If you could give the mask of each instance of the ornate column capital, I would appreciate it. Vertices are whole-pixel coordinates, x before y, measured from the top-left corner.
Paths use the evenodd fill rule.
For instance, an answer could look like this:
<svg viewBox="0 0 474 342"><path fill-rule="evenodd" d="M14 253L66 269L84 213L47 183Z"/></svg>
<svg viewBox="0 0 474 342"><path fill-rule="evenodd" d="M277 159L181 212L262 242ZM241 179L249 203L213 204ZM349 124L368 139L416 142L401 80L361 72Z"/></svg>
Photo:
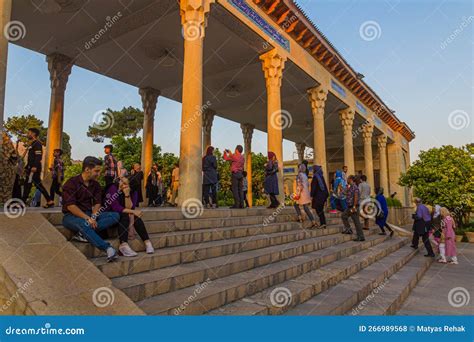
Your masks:
<svg viewBox="0 0 474 342"><path fill-rule="evenodd" d="M147 87L139 89L139 93L141 96L143 108L145 115L153 115L155 111L158 97L161 93L160 91L153 88Z"/></svg>
<svg viewBox="0 0 474 342"><path fill-rule="evenodd" d="M296 144L295 142L296 151L297 149L298 158L300 161L301 163L304 159L304 154L306 147L306 143L302 142L297 142Z"/></svg>
<svg viewBox="0 0 474 342"><path fill-rule="evenodd" d="M210 109L207 109L203 111L202 116L202 122L203 134L206 135L206 134L210 135L213 123L214 118L216 113L214 110Z"/></svg>
<svg viewBox="0 0 474 342"><path fill-rule="evenodd" d="M50 75L51 87L52 91L59 91L63 92L65 91L69 76L71 72L73 64L73 60L66 56L58 53L54 53L47 56L46 60L48 64L48 68Z"/></svg>
<svg viewBox="0 0 474 342"><path fill-rule="evenodd" d="M311 106L313 115L314 118L319 117L323 117L324 115L325 103L327 99L328 91L325 87L321 86L317 86L319 87L312 88L308 90L308 93Z"/></svg>
<svg viewBox="0 0 474 342"><path fill-rule="evenodd" d="M246 152L250 152L251 150L251 144L254 130L255 126L251 124L247 123L243 124L241 124L241 127L244 140L245 150Z"/></svg>
<svg viewBox="0 0 474 342"><path fill-rule="evenodd" d="M373 134L374 130L374 125L372 122L368 121L363 125L362 129L362 133L363 139L365 143L371 143L372 141Z"/></svg>
<svg viewBox="0 0 474 342"><path fill-rule="evenodd" d="M386 149L387 143L387 136L383 135L379 135L381 136L378 136L377 141L379 149L382 150Z"/></svg>
<svg viewBox="0 0 474 342"><path fill-rule="evenodd" d="M349 108L342 110L339 112L341 123L345 132L350 131L352 131L354 119L355 117L355 112L352 108Z"/></svg>
<svg viewBox="0 0 474 342"><path fill-rule="evenodd" d="M207 25L207 19L210 9L211 4L215 2L215 0L179 0L180 5L180 9L181 21L183 27L182 29L182 33L185 40L191 41L204 38L205 34L205 29Z"/></svg>
<svg viewBox="0 0 474 342"><path fill-rule="evenodd" d="M266 80L267 89L276 88L280 88L282 82L283 72L287 58L282 56L276 49L274 49L267 52L260 56L260 60L262 61L262 68L264 72L264 76Z"/></svg>

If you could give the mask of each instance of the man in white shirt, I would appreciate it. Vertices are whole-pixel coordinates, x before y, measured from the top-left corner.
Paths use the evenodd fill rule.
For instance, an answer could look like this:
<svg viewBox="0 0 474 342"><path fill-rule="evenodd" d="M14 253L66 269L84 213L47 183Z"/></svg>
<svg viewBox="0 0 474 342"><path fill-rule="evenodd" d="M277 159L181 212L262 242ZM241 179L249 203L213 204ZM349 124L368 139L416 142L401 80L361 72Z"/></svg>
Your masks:
<svg viewBox="0 0 474 342"><path fill-rule="evenodd" d="M371 194L371 188L369 184L367 182L367 176L363 174L360 178L361 181L358 186L359 187L360 199L362 204L364 200L365 200L369 199ZM369 218L364 218L364 228L365 230L369 230Z"/></svg>

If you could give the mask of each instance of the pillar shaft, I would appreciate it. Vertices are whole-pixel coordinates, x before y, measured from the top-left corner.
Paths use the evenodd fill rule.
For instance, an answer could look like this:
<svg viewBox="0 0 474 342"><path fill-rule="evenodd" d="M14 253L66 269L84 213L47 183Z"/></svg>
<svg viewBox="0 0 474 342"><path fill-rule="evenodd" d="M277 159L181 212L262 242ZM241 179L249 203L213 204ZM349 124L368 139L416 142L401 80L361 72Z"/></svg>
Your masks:
<svg viewBox="0 0 474 342"><path fill-rule="evenodd" d="M202 168L201 164L202 148L202 128L203 60L203 46L207 16L210 10L210 6L215 0L180 0L180 10L184 43L184 60L182 94L182 116L180 140L180 183L178 199L180 205L186 205L201 201L202 195Z"/></svg>
<svg viewBox="0 0 474 342"><path fill-rule="evenodd" d="M311 89L308 91L313 117L313 131L314 159L313 164L322 166L326 182L328 179L327 161L326 152L325 129L325 120L324 116L326 99L327 101L328 90L321 86Z"/></svg>
<svg viewBox="0 0 474 342"><path fill-rule="evenodd" d="M4 33L4 29L10 21L11 15L12 0L4 0L0 2L0 30L1 28L0 37L0 120L3 128L4 114L5 93L6 85L7 59L8 55L8 35Z"/></svg>
<svg viewBox="0 0 474 342"><path fill-rule="evenodd" d="M302 163L304 160L306 145L304 142L299 142L301 143L295 143L296 151L297 149L298 159L299 163Z"/></svg>
<svg viewBox="0 0 474 342"><path fill-rule="evenodd" d="M245 169L247 173L247 177L248 187L247 197L250 207L254 206L253 205L252 178L252 148L251 146L253 133L254 129L254 125L248 124L241 124L241 127L243 135L244 141L245 163Z"/></svg>
<svg viewBox="0 0 474 342"><path fill-rule="evenodd" d="M386 196L390 195L390 192L388 180L388 176L387 153L387 137L383 135L379 136L377 141L380 155L380 183L383 188L384 188Z"/></svg>
<svg viewBox="0 0 474 342"><path fill-rule="evenodd" d="M261 56L263 70L266 81L267 97L267 139L268 151L274 152L278 161L279 166L278 183L280 193L278 197L280 203L284 204L283 164L283 139L282 124L283 120L287 121L292 118L283 118L281 103L281 89L282 79L286 58L281 56L275 48Z"/></svg>
<svg viewBox="0 0 474 342"><path fill-rule="evenodd" d="M364 125L363 130L364 150L365 170L365 174L367 177L367 181L371 187L373 193L375 191L374 186L375 188L374 175L373 161L372 140L374 128L373 124L370 122L368 122Z"/></svg>
<svg viewBox="0 0 474 342"><path fill-rule="evenodd" d="M152 88L140 88L139 93L141 97L143 108L144 113L143 132L142 144L141 163L145 179L148 175L150 173L153 162L153 154L154 132L154 118L158 97L161 93L157 90ZM145 185L145 181L143 185Z"/></svg>
<svg viewBox="0 0 474 342"><path fill-rule="evenodd" d="M215 116L215 112L212 110L208 109L204 111L203 112L202 116L203 128L203 155L204 155L208 147L212 145L212 139L211 137L213 121Z"/></svg>
<svg viewBox="0 0 474 342"><path fill-rule="evenodd" d="M45 164L43 170L45 176L49 174L49 168L52 167L54 158L53 153L54 149L61 148L62 142L63 128L64 106L65 90L72 67L72 61L69 57L59 54L53 54L46 57L50 74L51 88L50 110L49 115L45 157Z"/></svg>
<svg viewBox="0 0 474 342"><path fill-rule="evenodd" d="M355 174L354 154L353 145L353 124L355 116L354 110L348 107L347 109L340 111L340 118L343 129L344 141L344 163L348 168L348 174L353 175Z"/></svg>

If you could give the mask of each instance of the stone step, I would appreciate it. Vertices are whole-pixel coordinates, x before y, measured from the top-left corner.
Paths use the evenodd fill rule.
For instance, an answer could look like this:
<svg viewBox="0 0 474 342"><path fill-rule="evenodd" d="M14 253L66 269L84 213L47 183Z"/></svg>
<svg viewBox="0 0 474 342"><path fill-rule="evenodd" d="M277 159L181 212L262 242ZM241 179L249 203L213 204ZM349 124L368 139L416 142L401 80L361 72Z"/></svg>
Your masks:
<svg viewBox="0 0 474 342"><path fill-rule="evenodd" d="M196 287L189 287L142 300L136 303L148 314L157 315L174 315L178 314L193 315L202 314L232 302L261 291L269 287L297 277L320 267L326 264L386 241L387 237L375 236L369 236L365 242L356 242L350 241L297 256L281 261L262 266L214 280L207 280ZM348 236L340 234L345 240ZM331 243L331 238L327 239Z"/></svg>
<svg viewBox="0 0 474 342"><path fill-rule="evenodd" d="M318 316L323 315L327 316L332 315L343 315L353 308L354 305L363 300L377 295L377 292L386 285L387 279L398 271L418 253L411 248L406 246L376 262L352 276L314 297L301 304L297 305L286 313L288 315L303 315Z"/></svg>
<svg viewBox="0 0 474 342"><path fill-rule="evenodd" d="M248 209L231 209L227 208L211 209L205 209L201 211L195 216L194 215L186 217L181 209L177 208L138 208L143 211L143 221L173 221L189 219L199 220L200 219L211 219L215 218L226 219L230 218L263 216L264 217L274 217L280 215L294 215L295 212L293 207L288 207L273 209L269 209L262 207L257 207ZM55 208L41 211L48 221L55 225L61 225L63 216L59 208ZM340 217L340 214L336 214L326 213L327 217Z"/></svg>
<svg viewBox="0 0 474 342"><path fill-rule="evenodd" d="M242 227L255 226L264 227L274 223L279 223L296 222L296 215L280 215L270 222L264 221L267 218L262 216L254 217L244 217L224 219L194 219L190 220L164 221L149 221L145 223L149 234L160 233L167 233L193 230L198 231L205 229L216 229ZM69 240L73 237L74 233L61 225L57 225L58 230ZM340 218L332 218L327 220L328 225L340 223ZM112 230L112 236L116 236L117 234L116 230Z"/></svg>
<svg viewBox="0 0 474 342"><path fill-rule="evenodd" d="M189 242L181 244L180 248L173 248L179 246L174 246L170 248L163 247L155 251L155 254L146 254L143 252L138 252L138 256L131 258L121 258L116 262L112 263L108 263L105 257L99 257L91 259L94 264L106 274L110 278L132 274L170 266L181 263L187 263L195 261L228 254L235 252L256 249L260 246L266 246L300 240L307 237L316 236L323 234L334 234L340 232L341 228L337 226L331 227L325 230L305 230L293 223L288 223L284 224L276 224L267 226L258 230L249 229L248 233L243 236L227 237L221 235L229 235L226 232L222 233L218 230L214 230L209 236L214 240L197 242L193 244ZM137 250L144 250L143 244L140 239L134 241L130 241L130 245ZM153 241L154 244L164 246L165 234L161 234L164 236L157 238L159 242ZM220 251L214 249L223 246ZM261 241L271 239L266 243ZM190 240L186 236L183 240ZM245 244L248 240L250 244Z"/></svg>
<svg viewBox="0 0 474 342"><path fill-rule="evenodd" d="M293 307L306 301L338 283L399 249L408 243L408 239L396 237L380 244L358 253L352 255L344 259L333 262L316 270L269 288L252 296L244 298L240 300L209 312L209 315L227 316L236 315L241 316L264 315L281 315Z"/></svg>
<svg viewBox="0 0 474 342"><path fill-rule="evenodd" d="M422 278L433 262L433 258L427 258L420 254L411 260L400 270L388 279L388 281L385 285L375 296L365 299L357 304L346 313L349 315L361 315L365 316L384 315L395 315L401 308L403 304L421 278Z"/></svg>
<svg viewBox="0 0 474 342"><path fill-rule="evenodd" d="M295 222L281 223L271 224L267 226L273 228L264 228L269 230L276 229L276 233L260 233L253 235L251 241L255 246L247 244L246 248L252 249L266 247L273 244L279 244L294 241L305 237L298 234L302 229L302 226ZM226 243L221 243L217 240L206 242L200 242L198 246L191 246L198 249L202 252L203 247L208 247L208 243L213 242L218 243L209 245L211 248L209 256L203 256L206 258L235 253L236 248L238 249L241 244L249 240L249 236L245 236L238 240L232 239L226 240ZM105 252L101 251L90 244L73 241L71 242L84 254L89 258L105 257ZM150 239L154 246L163 246L167 240L162 237L168 234L151 234ZM143 242L138 238L130 242L130 245L135 251L140 252L144 251L145 247ZM181 237L181 242L187 241L183 239L194 237L197 238L205 238L204 234L200 234L198 230L195 234L186 234ZM108 239L108 240L114 248L118 248L119 244L118 238ZM340 225L333 225L332 228L338 228L333 233L340 231L343 227ZM221 228L217 228L213 234L216 238L220 236L218 232ZM184 260L194 261L194 258L185 258ZM171 236L169 240L179 239ZM303 227L310 226L307 222ZM269 242L269 237L275 238ZM221 244L225 250L221 251ZM207 251L203 254L207 255ZM237 243L236 246L233 242ZM261 228L262 226L256 226Z"/></svg>
<svg viewBox="0 0 474 342"><path fill-rule="evenodd" d="M163 268L144 273L140 273L113 279L114 286L125 292L132 300L137 301L150 297L169 292L174 291L201 283L208 279L213 280L266 265L345 242L350 240L351 236L340 234L320 235L326 233L322 230L315 230L311 231L300 231L301 236L306 237L302 240L241 253L199 261L189 264L184 264L174 267Z"/></svg>

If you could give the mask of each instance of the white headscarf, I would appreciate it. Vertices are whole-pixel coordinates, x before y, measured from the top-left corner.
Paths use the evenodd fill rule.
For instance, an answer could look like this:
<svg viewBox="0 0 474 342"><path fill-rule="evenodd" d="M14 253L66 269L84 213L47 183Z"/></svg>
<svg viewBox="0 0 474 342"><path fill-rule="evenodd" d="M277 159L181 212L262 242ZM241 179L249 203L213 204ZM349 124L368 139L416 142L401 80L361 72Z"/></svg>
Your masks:
<svg viewBox="0 0 474 342"><path fill-rule="evenodd" d="M434 218L436 218L440 216L440 214L441 206L439 205L435 205L435 211L433 217Z"/></svg>

